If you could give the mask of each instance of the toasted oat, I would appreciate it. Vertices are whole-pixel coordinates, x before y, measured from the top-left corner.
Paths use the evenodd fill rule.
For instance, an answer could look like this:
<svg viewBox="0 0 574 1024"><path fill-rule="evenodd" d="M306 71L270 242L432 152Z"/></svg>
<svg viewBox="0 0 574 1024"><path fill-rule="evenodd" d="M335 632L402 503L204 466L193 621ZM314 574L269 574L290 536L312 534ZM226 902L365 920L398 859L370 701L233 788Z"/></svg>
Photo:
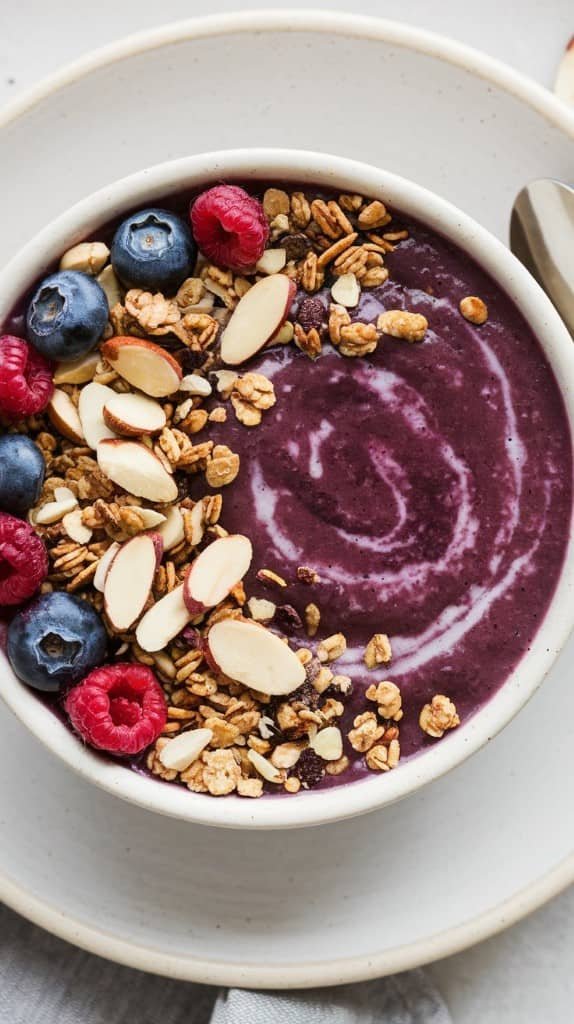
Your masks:
<svg viewBox="0 0 574 1024"><path fill-rule="evenodd" d="M372 712L365 712L354 719L354 728L349 732L348 737L350 743L354 750L362 753L370 750L383 735L385 730L383 726L379 724L376 715Z"/></svg>
<svg viewBox="0 0 574 1024"><path fill-rule="evenodd" d="M447 730L457 727L460 723L455 704L446 696L442 694L435 694L429 704L425 704L421 711L419 718L420 728L428 735L434 738L441 738Z"/></svg>
<svg viewBox="0 0 574 1024"><path fill-rule="evenodd" d="M388 635L383 633L373 634L373 636L368 643L364 653L364 661L368 669L372 669L381 664L387 664L391 661L392 655L392 650L390 641Z"/></svg>
<svg viewBox="0 0 574 1024"><path fill-rule="evenodd" d="M345 636L341 633L337 633L326 638L318 645L317 654L319 661L324 662L331 662L341 657L345 652L347 645Z"/></svg>
<svg viewBox="0 0 574 1024"><path fill-rule="evenodd" d="M286 779L284 783L284 788L286 792L293 794L297 793L301 788L301 782L297 777L293 776Z"/></svg>
<svg viewBox="0 0 574 1024"><path fill-rule="evenodd" d="M378 316L377 326L384 334L411 342L417 342L422 341L428 327L428 321L423 315L400 310L388 310Z"/></svg>
<svg viewBox="0 0 574 1024"><path fill-rule="evenodd" d="M351 317L347 310L342 305L332 304L330 307L330 312L328 326L330 341L337 346L341 343L341 329L351 324Z"/></svg>
<svg viewBox="0 0 574 1024"><path fill-rule="evenodd" d="M399 688L393 683L389 681L381 681L380 683L369 686L365 695L367 699L377 703L379 712L383 718L393 720L399 722L403 717L401 693Z"/></svg>
<svg viewBox="0 0 574 1024"><path fill-rule="evenodd" d="M271 408L276 402L274 387L271 381L262 374L250 372L243 376L239 376L235 379L233 389L231 393L231 400L237 417L246 427L256 426L261 422L262 412Z"/></svg>
<svg viewBox="0 0 574 1024"><path fill-rule="evenodd" d="M258 798L262 796L263 792L263 781L258 778L240 778L237 783L237 792L239 796L250 798Z"/></svg>
<svg viewBox="0 0 574 1024"><path fill-rule="evenodd" d="M209 486L217 488L228 485L234 481L238 474L240 466L240 459L239 455L234 453L225 445L217 445L213 449L211 458L206 468L206 479Z"/></svg>
<svg viewBox="0 0 574 1024"><path fill-rule="evenodd" d="M347 250L355 241L358 237L357 232L353 231L342 238L336 241L327 249L322 252L318 259L318 268L323 269L334 260Z"/></svg>
<svg viewBox="0 0 574 1024"><path fill-rule="evenodd" d="M212 796L224 796L235 790L241 777L241 770L234 756L233 752L227 749L221 749L211 752L205 752L201 758L205 766L203 772L203 782Z"/></svg>
<svg viewBox="0 0 574 1024"><path fill-rule="evenodd" d="M319 628L321 616L318 606L314 603L309 603L305 609L305 621L307 634L311 637L315 636Z"/></svg>
<svg viewBox="0 0 574 1024"><path fill-rule="evenodd" d="M360 211L358 219L359 226L365 230L376 229L386 225L391 219L383 203L377 200L371 202Z"/></svg>
<svg viewBox="0 0 574 1024"><path fill-rule="evenodd" d="M339 204L341 208L350 213L356 213L360 210L364 203L364 197L358 194L343 194L339 196Z"/></svg>
<svg viewBox="0 0 574 1024"><path fill-rule="evenodd" d="M345 755L337 760L328 762L326 766L326 772L330 775L337 776L344 773L349 767L350 763L349 758Z"/></svg>
<svg viewBox="0 0 574 1024"><path fill-rule="evenodd" d="M178 323L181 317L181 313L176 303L167 299L159 292L154 294L140 289L130 289L127 293L124 301L125 311L129 318L147 334L154 336L160 336L171 332L174 325Z"/></svg>
<svg viewBox="0 0 574 1024"><path fill-rule="evenodd" d="M310 251L301 264L301 284L305 291L312 293L318 290L322 287L324 280L324 273L318 266L318 259L316 253Z"/></svg>
<svg viewBox="0 0 574 1024"><path fill-rule="evenodd" d="M179 308L184 310L190 306L195 306L202 300L205 295L205 287L203 282L200 278L194 277L190 277L185 280L180 287L177 292L174 300Z"/></svg>
<svg viewBox="0 0 574 1024"><path fill-rule="evenodd" d="M315 570L307 566L299 566L296 571L297 578L302 582L312 585L320 582L321 578Z"/></svg>
<svg viewBox="0 0 574 1024"><path fill-rule="evenodd" d="M475 296L468 296L460 300L459 309L464 318L471 323L478 325L484 324L488 318L488 309L483 300Z"/></svg>
<svg viewBox="0 0 574 1024"><path fill-rule="evenodd" d="M263 568L257 571L257 577L260 581L277 586L285 589L288 585L287 581L281 576L272 570L267 568Z"/></svg>

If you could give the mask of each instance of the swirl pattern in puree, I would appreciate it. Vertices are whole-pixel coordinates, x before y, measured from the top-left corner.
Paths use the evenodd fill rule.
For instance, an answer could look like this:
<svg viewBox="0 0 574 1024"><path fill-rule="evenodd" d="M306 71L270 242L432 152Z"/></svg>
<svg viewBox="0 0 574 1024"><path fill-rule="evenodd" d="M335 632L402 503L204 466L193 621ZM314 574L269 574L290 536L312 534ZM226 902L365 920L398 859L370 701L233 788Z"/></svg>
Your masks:
<svg viewBox="0 0 574 1024"><path fill-rule="evenodd" d="M463 722L490 698L536 639L536 633L557 583L566 549L572 506L572 457L570 433L560 390L538 341L511 300L467 255L418 224L406 223L411 237L386 258L391 280L363 297L352 318L373 321L383 309L402 308L425 314L430 324L424 343L413 345L384 336L372 357L344 359L327 343L316 363L290 346L263 352L247 366L273 379L278 402L253 432L237 423L231 413L219 439L241 455L242 471L225 494L225 528L249 533L255 551L248 592L293 605L302 616L306 603L316 601L322 613L319 637L342 630L349 648L335 666L352 677L356 688L344 724L365 707L361 693L370 682L388 677L401 686L405 715L401 727L401 750L408 757L429 742L418 727L418 711L434 693L445 693L454 700ZM367 671L362 660L365 645L375 632L387 632L392 639L393 661L387 670ZM479 328L463 320L457 305L465 295L479 295L489 306L489 320ZM271 568L290 581L289 589L269 596L254 576L260 567ZM296 581L296 569L303 564L315 568L322 579L315 587ZM321 295L327 311L330 296ZM359 755L354 770L362 773Z"/></svg>

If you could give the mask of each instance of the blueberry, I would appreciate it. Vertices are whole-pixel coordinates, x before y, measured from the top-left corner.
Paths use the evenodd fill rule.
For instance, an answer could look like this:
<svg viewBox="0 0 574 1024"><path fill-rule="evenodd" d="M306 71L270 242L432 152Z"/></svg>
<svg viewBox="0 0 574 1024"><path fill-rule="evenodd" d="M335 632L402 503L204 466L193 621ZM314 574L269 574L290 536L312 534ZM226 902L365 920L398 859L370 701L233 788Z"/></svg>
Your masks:
<svg viewBox="0 0 574 1024"><path fill-rule="evenodd" d="M56 592L40 596L15 616L9 626L7 651L9 660L16 675L27 684L38 690L56 692L68 685L79 681L105 659L107 645L107 635L102 621L91 605L77 597L63 592Z"/></svg>
<svg viewBox="0 0 574 1024"><path fill-rule="evenodd" d="M28 436L16 434L8 434L0 438L0 510L16 516L22 516L38 502L43 485L45 473L45 462L40 450Z"/></svg>
<svg viewBox="0 0 574 1024"><path fill-rule="evenodd" d="M61 271L44 279L35 291L27 310L27 338L46 358L58 360L70 360L80 357L94 348L101 338L109 316L108 303L104 291L93 277L78 271Z"/></svg>
<svg viewBox="0 0 574 1024"><path fill-rule="evenodd" d="M115 271L126 287L136 287L173 294L193 271L197 254L197 248L189 228L181 218L165 210L150 208L133 214L121 223L115 234L111 251L111 261Z"/></svg>

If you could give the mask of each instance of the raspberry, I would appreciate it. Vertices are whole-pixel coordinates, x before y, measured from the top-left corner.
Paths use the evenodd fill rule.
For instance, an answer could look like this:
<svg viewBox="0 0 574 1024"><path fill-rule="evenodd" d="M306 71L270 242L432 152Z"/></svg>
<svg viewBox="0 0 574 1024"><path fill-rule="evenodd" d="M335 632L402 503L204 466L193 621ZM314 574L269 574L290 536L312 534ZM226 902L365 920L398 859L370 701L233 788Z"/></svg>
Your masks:
<svg viewBox="0 0 574 1024"><path fill-rule="evenodd" d="M106 666L93 670L84 680L69 691L63 705L74 728L86 742L95 748L119 755L133 755L139 753L152 744L160 736L167 719L167 709L163 691L153 672L147 667L140 664L122 663L111 666Z"/></svg>
<svg viewBox="0 0 574 1024"><path fill-rule="evenodd" d="M48 556L44 544L30 525L10 515L0 512L0 606L19 604L34 594L48 574Z"/></svg>
<svg viewBox="0 0 574 1024"><path fill-rule="evenodd" d="M43 410L48 404L53 392L52 370L50 364L23 339L10 335L1 335L0 340L0 413L11 419L17 419L35 414Z"/></svg>
<svg viewBox="0 0 574 1024"><path fill-rule="evenodd" d="M269 231L261 203L238 186L219 185L201 194L194 202L190 213L194 237L202 252L215 264L238 271L247 270L255 265L264 251Z"/></svg>

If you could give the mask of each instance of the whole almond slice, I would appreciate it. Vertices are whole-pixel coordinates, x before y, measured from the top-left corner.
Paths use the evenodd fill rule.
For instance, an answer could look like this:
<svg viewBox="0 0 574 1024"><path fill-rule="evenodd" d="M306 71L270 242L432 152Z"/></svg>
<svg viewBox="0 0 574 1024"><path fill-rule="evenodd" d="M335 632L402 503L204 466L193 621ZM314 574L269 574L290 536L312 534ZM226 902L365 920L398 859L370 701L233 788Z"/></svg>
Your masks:
<svg viewBox="0 0 574 1024"><path fill-rule="evenodd" d="M167 421L166 415L161 405L144 394L115 393L113 397L107 400L103 408L103 419L108 427L117 434L129 436L149 435L161 432Z"/></svg>
<svg viewBox="0 0 574 1024"><path fill-rule="evenodd" d="M78 444L83 444L85 439L81 421L77 409L69 395L63 390L56 388L53 393L52 397L46 411L51 423L62 436Z"/></svg>
<svg viewBox="0 0 574 1024"><path fill-rule="evenodd" d="M184 600L192 616L218 605L244 577L250 566L253 552L251 542L246 536L237 534L217 539L202 551L188 569L184 583Z"/></svg>
<svg viewBox="0 0 574 1024"><path fill-rule="evenodd" d="M118 435L106 425L103 416L103 410L106 403L117 394L109 387L92 381L84 387L80 393L78 412L86 443L93 449L97 449L101 440L114 438Z"/></svg>
<svg viewBox="0 0 574 1024"><path fill-rule="evenodd" d="M101 348L102 355L111 365L116 372L136 388L153 397L164 397L172 394L178 390L182 376L181 367L171 355L159 346L146 340L127 336L117 336L105 342Z"/></svg>
<svg viewBox="0 0 574 1024"><path fill-rule="evenodd" d="M87 354L73 361L58 363L54 373L54 384L57 386L61 384L83 384L93 380L100 357L99 351L87 353Z"/></svg>
<svg viewBox="0 0 574 1024"><path fill-rule="evenodd" d="M63 518L68 513L73 511L78 505L76 497L60 501L52 501L45 504L37 511L34 514L34 523L38 525L48 525L56 522Z"/></svg>
<svg viewBox="0 0 574 1024"><path fill-rule="evenodd" d="M95 589L103 594L104 591L105 581L108 570L116 554L120 548L119 542L113 542L100 559L93 579L93 584Z"/></svg>
<svg viewBox="0 0 574 1024"><path fill-rule="evenodd" d="M221 357L224 363L233 366L241 364L259 351L277 332L287 317L297 287L285 274L272 274L255 283L241 299L234 311L224 331L221 344Z"/></svg>
<svg viewBox="0 0 574 1024"><path fill-rule="evenodd" d="M183 583L163 597L145 613L136 630L136 641L144 651L151 653L162 650L185 628L191 617L183 598Z"/></svg>
<svg viewBox="0 0 574 1024"><path fill-rule="evenodd" d="M183 377L181 381L179 390L195 396L207 397L211 395L212 391L211 385L207 379L197 374L192 373Z"/></svg>
<svg viewBox="0 0 574 1024"><path fill-rule="evenodd" d="M164 545L164 551L169 551L183 542L185 538L184 523L182 513L176 504L166 510L165 522L158 526L157 531L162 538Z"/></svg>
<svg viewBox="0 0 574 1024"><path fill-rule="evenodd" d="M289 646L263 626L244 620L225 619L214 624L209 631L207 640L211 657L222 673L233 679L270 696L289 694L302 685L306 677L304 667Z"/></svg>
<svg viewBox="0 0 574 1024"><path fill-rule="evenodd" d="M143 444L138 442L118 439L101 440L97 448L97 458L99 467L109 479L132 495L157 503L173 502L178 496L178 488L172 476L167 472L159 458Z"/></svg>
<svg viewBox="0 0 574 1024"><path fill-rule="evenodd" d="M141 615L150 594L158 562L158 548L152 534L140 534L123 544L116 553L108 569L104 585L104 604L106 613L113 627L120 632L126 632ZM162 544L159 540L159 556L161 561Z"/></svg>
<svg viewBox="0 0 574 1024"><path fill-rule="evenodd" d="M207 728L199 728L181 733L168 741L159 753L159 760L167 770L183 771L195 761L212 740L213 736L212 730Z"/></svg>

